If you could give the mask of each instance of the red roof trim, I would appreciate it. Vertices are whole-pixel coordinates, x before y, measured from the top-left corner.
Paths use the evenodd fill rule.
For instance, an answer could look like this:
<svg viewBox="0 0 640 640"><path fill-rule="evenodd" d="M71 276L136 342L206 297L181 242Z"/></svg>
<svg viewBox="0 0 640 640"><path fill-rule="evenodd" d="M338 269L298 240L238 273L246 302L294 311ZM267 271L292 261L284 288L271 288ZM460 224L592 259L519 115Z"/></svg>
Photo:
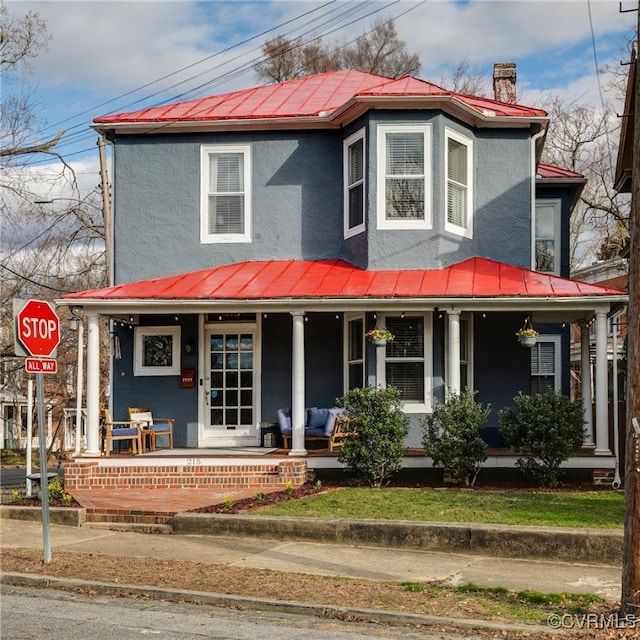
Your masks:
<svg viewBox="0 0 640 640"><path fill-rule="evenodd" d="M624 291L610 287L600 286L533 271L483 258L475 257L442 269L426 270L398 270L366 271L342 260L292 261L256 261L225 265L203 270L65 295L62 299L73 300L236 300L390 298L406 299L425 298L569 297L625 295Z"/></svg>

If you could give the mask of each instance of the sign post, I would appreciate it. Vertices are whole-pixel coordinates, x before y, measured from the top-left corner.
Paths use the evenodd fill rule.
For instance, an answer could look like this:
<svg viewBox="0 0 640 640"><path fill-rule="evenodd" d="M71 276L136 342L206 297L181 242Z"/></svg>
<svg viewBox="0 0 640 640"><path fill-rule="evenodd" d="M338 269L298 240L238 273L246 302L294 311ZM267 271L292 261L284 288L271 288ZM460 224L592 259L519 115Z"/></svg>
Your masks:
<svg viewBox="0 0 640 640"><path fill-rule="evenodd" d="M42 516L44 563L51 563L51 550L49 526L49 508L47 450L45 424L44 382L43 373L55 373L57 369L57 361L51 358L60 341L60 328L59 319L49 302L38 300L20 301L14 299L15 348L16 355L32 356L26 360L25 365L28 372L36 373L37 412L38 416L40 462L40 495L42 506ZM31 446L30 441L27 446Z"/></svg>

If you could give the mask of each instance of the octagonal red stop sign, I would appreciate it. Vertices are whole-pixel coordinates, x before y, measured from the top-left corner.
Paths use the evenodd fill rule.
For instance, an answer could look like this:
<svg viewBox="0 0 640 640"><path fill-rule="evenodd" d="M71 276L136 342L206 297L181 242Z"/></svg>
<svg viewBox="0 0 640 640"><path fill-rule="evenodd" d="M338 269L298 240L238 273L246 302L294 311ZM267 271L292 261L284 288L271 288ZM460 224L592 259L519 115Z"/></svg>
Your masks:
<svg viewBox="0 0 640 640"><path fill-rule="evenodd" d="M29 300L17 314L17 338L30 356L49 357L54 352L60 341L60 328L59 319L53 308L48 302L39 300Z"/></svg>

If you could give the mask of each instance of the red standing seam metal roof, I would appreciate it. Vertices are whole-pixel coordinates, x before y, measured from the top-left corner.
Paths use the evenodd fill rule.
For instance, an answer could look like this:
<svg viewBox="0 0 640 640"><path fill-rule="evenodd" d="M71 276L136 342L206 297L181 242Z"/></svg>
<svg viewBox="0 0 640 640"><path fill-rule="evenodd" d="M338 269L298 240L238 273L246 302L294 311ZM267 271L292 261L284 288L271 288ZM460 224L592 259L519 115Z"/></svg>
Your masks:
<svg viewBox="0 0 640 640"><path fill-rule="evenodd" d="M585 180L584 175L571 171L567 169L547 164L539 163L536 172L537 177L545 179L568 179Z"/></svg>
<svg viewBox="0 0 640 640"><path fill-rule="evenodd" d="M251 119L309 117L332 113L355 98L442 96L459 102L482 114L490 112L498 116L510 116L528 118L548 115L543 110L515 104L502 103L486 98L459 94L423 80L410 76L394 79L354 70L341 70L306 77L177 103L99 117L93 119L95 124L157 123Z"/></svg>
<svg viewBox="0 0 640 640"><path fill-rule="evenodd" d="M622 290L572 280L549 274L541 273L479 257L475 257L442 269L424 270L396 270L368 271L341 260L255 261L230 264L192 272L64 295L64 300L238 300L391 298L475 298L526 297L539 298L626 295Z"/></svg>

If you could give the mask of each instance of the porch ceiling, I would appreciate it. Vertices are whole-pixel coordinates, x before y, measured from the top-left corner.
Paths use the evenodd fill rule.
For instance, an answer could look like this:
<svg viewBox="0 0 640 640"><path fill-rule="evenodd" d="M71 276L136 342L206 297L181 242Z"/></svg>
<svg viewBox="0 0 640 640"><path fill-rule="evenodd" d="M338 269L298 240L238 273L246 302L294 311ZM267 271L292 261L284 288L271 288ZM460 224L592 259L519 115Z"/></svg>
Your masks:
<svg viewBox="0 0 640 640"><path fill-rule="evenodd" d="M438 305L442 307L463 303L470 307L493 309L524 308L563 311L573 309L581 317L595 306L626 302L626 295L624 291L537 272L479 257L475 257L441 269L368 271L341 260L250 261L219 266L197 271L64 295L58 304L112 308L135 305L148 309L156 305L192 306L232 304L236 307L303 306L339 309L355 304L385 308L391 304Z"/></svg>

